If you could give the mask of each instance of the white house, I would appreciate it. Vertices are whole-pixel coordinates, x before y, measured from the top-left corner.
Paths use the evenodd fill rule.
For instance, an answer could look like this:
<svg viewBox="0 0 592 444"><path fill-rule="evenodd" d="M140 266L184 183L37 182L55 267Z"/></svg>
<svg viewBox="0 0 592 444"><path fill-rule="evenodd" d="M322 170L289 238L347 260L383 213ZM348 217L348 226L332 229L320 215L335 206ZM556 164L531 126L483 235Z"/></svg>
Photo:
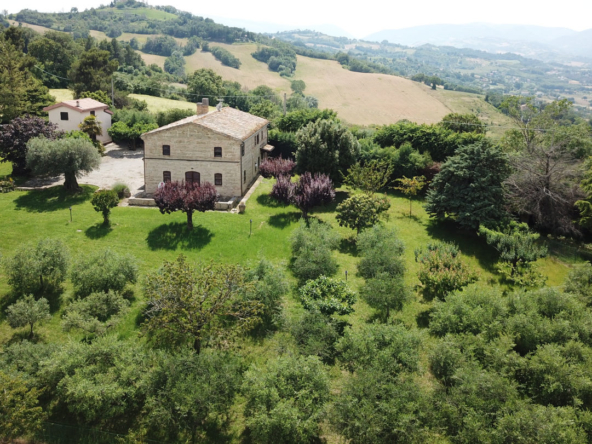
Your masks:
<svg viewBox="0 0 592 444"><path fill-rule="evenodd" d="M111 138L108 134L107 130L111 127L111 117L113 113L108 109L108 105L90 98L84 98L75 100L67 100L42 109L48 113L50 122L58 125L58 129L65 131L79 130L79 125L87 116L94 115L101 125L103 135L96 138L103 143L111 142Z"/></svg>

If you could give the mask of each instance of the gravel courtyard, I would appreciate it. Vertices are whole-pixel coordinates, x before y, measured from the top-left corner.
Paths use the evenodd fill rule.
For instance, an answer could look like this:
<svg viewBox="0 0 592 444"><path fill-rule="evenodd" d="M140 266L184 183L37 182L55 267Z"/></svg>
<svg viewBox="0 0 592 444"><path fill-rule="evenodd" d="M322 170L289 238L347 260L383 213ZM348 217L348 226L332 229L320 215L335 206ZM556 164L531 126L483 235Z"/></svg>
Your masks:
<svg viewBox="0 0 592 444"><path fill-rule="evenodd" d="M88 184L98 186L101 188L111 188L115 183L120 182L126 184L129 188L132 196L135 196L143 192L144 185L143 160L144 153L143 149L137 149L133 151L112 143L106 146L105 156L102 159L100 168L78 179L79 184ZM63 176L57 177L39 179L37 178L29 180L24 186L29 187L50 186L59 184L63 182Z"/></svg>

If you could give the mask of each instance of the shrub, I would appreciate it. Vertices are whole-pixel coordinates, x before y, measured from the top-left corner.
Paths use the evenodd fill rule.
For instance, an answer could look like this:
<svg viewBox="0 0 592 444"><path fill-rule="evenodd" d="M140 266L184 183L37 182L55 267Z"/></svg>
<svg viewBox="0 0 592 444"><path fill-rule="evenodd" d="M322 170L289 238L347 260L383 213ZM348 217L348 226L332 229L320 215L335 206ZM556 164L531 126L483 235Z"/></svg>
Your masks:
<svg viewBox="0 0 592 444"><path fill-rule="evenodd" d="M243 391L246 401L244 415L248 432L253 442L273 444L292 444L314 442L320 438L320 422L324 416L324 404L329 400L329 380L323 365L318 358L311 356L305 357L301 356L295 357L282 356L268 361L263 367L253 364L244 376Z"/></svg>
<svg viewBox="0 0 592 444"><path fill-rule="evenodd" d="M347 285L344 281L336 280L321 276L314 280L309 280L305 285L300 288L300 295L304 308L310 311L319 312L326 316L351 314L354 311L353 306L356 300L356 295Z"/></svg>
<svg viewBox="0 0 592 444"><path fill-rule="evenodd" d="M423 288L422 289L424 297L429 300L436 298L444 300L449 293L459 290L468 285L478 280L478 274L470 268L462 261L458 247L451 243L437 242L428 244L425 249L419 249L415 251L415 259L420 265L418 276Z"/></svg>
<svg viewBox="0 0 592 444"><path fill-rule="evenodd" d="M450 294L444 303L436 299L430 322L430 332L438 336L444 336L448 334L459 334L470 333L474 335L484 333L485 337L491 338L497 336L503 331L507 321L508 313L507 301L497 288L491 288L475 285L471 285L463 291Z"/></svg>
<svg viewBox="0 0 592 444"><path fill-rule="evenodd" d="M110 223L109 218L110 213L112 208L116 207L119 203L119 198L117 192L113 190L102 190L95 193L92 198L91 203L96 211L102 213L104 220L104 224L107 225Z"/></svg>
<svg viewBox="0 0 592 444"><path fill-rule="evenodd" d="M360 195L355 195L347 199L338 205L336 209L337 213L336 218L340 226L344 226L356 230L358 235L362 230L373 226L377 224L381 218L389 216L386 213L390 207L390 203L386 197L379 198L365 194Z"/></svg>
<svg viewBox="0 0 592 444"><path fill-rule="evenodd" d="M592 305L592 265L589 261L584 264L571 269L565 282L564 287L566 292L576 295L588 306Z"/></svg>
<svg viewBox="0 0 592 444"><path fill-rule="evenodd" d="M28 295L7 308L6 312L8 324L13 328L18 328L26 326L30 326L30 332L29 337L33 337L33 328L35 324L41 323L51 318L49 310L49 304L46 298L41 298L36 301L32 295Z"/></svg>
<svg viewBox="0 0 592 444"><path fill-rule="evenodd" d="M385 314L385 321L389 318L391 309L397 311L402 310L404 304L412 299L412 294L401 277L392 278L387 273L381 273L372 278L368 279L360 289L360 294L369 306L381 311Z"/></svg>
<svg viewBox="0 0 592 444"><path fill-rule="evenodd" d="M62 323L62 326L65 331L69 331L73 329L78 329L88 334L103 335L116 325L120 320L122 315L125 314L130 303L114 291L93 293L85 298L74 301L66 308Z"/></svg>
<svg viewBox="0 0 592 444"><path fill-rule="evenodd" d="M77 295L81 297L85 297L95 292L107 292L110 290L121 292L128 283L135 284L137 280L138 272L137 261L132 255L122 255L109 249L104 250L86 255L73 265L71 272L71 279Z"/></svg>
<svg viewBox="0 0 592 444"><path fill-rule="evenodd" d="M69 262L69 252L61 240L47 238L39 241L36 245L26 244L18 248L14 256L5 260L4 265L9 284L17 294L22 295L32 293L36 294L58 290L66 278Z"/></svg>
<svg viewBox="0 0 592 444"><path fill-rule="evenodd" d="M380 226L374 226L373 228L366 230L359 235L357 241L358 250L361 254L362 258L358 264L358 271L363 278L370 279L382 274L393 278L402 276L405 271L405 264L403 259L404 245L402 241L398 239L396 231Z"/></svg>
<svg viewBox="0 0 592 444"><path fill-rule="evenodd" d="M294 189L294 185L291 181L290 176L286 175L280 175L277 179L273 186L270 194L274 199L287 205L291 203L293 195Z"/></svg>
<svg viewBox="0 0 592 444"><path fill-rule="evenodd" d="M260 172L263 177L268 178L272 177L277 178L280 176L292 176L295 167L295 163L293 160L280 158L270 158L266 159L261 163L260 168Z"/></svg>
<svg viewBox="0 0 592 444"><path fill-rule="evenodd" d="M195 115L195 110L189 109L171 109L166 111L159 111L156 115L156 122L160 128L161 127L185 118L190 116Z"/></svg>
<svg viewBox="0 0 592 444"><path fill-rule="evenodd" d="M132 196L129 188L126 184L118 182L118 183L114 184L112 188L112 190L116 193L117 193L118 198L121 199Z"/></svg>
<svg viewBox="0 0 592 444"><path fill-rule="evenodd" d="M536 286L544 283L545 278L537 272L534 263L537 259L547 256L547 248L536 244L540 234L530 232L527 224L523 223L519 224L515 222L511 222L507 227L495 230L480 226L479 230L479 234L485 236L488 244L494 247L499 253L499 259L498 268L504 275L507 280L518 285L529 286Z"/></svg>
<svg viewBox="0 0 592 444"><path fill-rule="evenodd" d="M336 343L343 334L343 330L347 324L325 316L318 312L311 311L307 311L291 326L290 331L294 338L301 354L307 356L317 356L326 364L332 365L336 357Z"/></svg>
<svg viewBox="0 0 592 444"><path fill-rule="evenodd" d="M302 282L320 277L321 275L330 276L334 275L337 270L337 262L330 252L338 247L339 235L334 232L331 227L312 218L307 225L303 220L291 236L293 260L292 269L295 276Z"/></svg>
<svg viewBox="0 0 592 444"><path fill-rule="evenodd" d="M347 329L344 336L337 345L340 362L345 369L352 373L362 370L376 369L392 376L405 372L417 371L419 367L419 360L421 340L418 334L402 325L370 324L372 325L365 325L359 330Z"/></svg>
<svg viewBox="0 0 592 444"><path fill-rule="evenodd" d="M246 270L245 279L249 282L253 282L254 288L252 292L247 294L248 299L254 299L261 303L263 308L261 316L264 325L268 327L277 322L281 311L281 307L282 297L289 291L289 285L283 270L266 259L261 258L254 267Z"/></svg>
<svg viewBox="0 0 592 444"><path fill-rule="evenodd" d="M3 193L7 193L15 190L15 184L11 177L7 180L0 180L0 194Z"/></svg>

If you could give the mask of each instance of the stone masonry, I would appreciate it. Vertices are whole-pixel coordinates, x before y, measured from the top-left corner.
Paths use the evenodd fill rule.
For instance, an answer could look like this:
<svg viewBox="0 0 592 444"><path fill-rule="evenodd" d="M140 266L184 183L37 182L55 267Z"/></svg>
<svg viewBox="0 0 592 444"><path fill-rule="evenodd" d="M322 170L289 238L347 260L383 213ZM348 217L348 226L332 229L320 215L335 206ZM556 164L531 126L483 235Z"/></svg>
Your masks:
<svg viewBox="0 0 592 444"><path fill-rule="evenodd" d="M186 118L142 135L145 146L144 169L146 195L151 196L164 179L164 172L170 172L171 181L183 181L187 172L198 172L201 183L208 182L215 184L215 174L222 174L222 185L216 185L219 195L227 198L243 195L258 174L259 166L266 152L261 150L267 145L267 120L230 108L223 109ZM215 148L221 148L222 157L215 157ZM198 112L204 112L207 107L207 101L205 107L198 103ZM170 154L166 154L165 145L170 147Z"/></svg>

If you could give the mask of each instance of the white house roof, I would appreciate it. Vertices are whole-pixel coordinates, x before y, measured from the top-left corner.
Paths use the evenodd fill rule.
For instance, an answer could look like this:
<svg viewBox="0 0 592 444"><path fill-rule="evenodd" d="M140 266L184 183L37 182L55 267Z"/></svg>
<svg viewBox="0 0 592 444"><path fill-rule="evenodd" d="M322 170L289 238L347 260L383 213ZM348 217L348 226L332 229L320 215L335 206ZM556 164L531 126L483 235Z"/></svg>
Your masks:
<svg viewBox="0 0 592 444"><path fill-rule="evenodd" d="M226 107L218 111L213 111L206 114L190 116L186 118L143 134L144 136L163 131L182 125L189 124L199 125L219 133L224 134L239 140L244 141L254 133L269 123L267 120L239 110L230 107Z"/></svg>
<svg viewBox="0 0 592 444"><path fill-rule="evenodd" d="M43 108L43 111L49 111L61 107L65 107L79 112L83 112L97 110L102 110L104 109L106 113L112 114L112 112L106 108L110 107L108 105L93 99L89 98L82 98L84 99L71 100L67 100L47 107Z"/></svg>

